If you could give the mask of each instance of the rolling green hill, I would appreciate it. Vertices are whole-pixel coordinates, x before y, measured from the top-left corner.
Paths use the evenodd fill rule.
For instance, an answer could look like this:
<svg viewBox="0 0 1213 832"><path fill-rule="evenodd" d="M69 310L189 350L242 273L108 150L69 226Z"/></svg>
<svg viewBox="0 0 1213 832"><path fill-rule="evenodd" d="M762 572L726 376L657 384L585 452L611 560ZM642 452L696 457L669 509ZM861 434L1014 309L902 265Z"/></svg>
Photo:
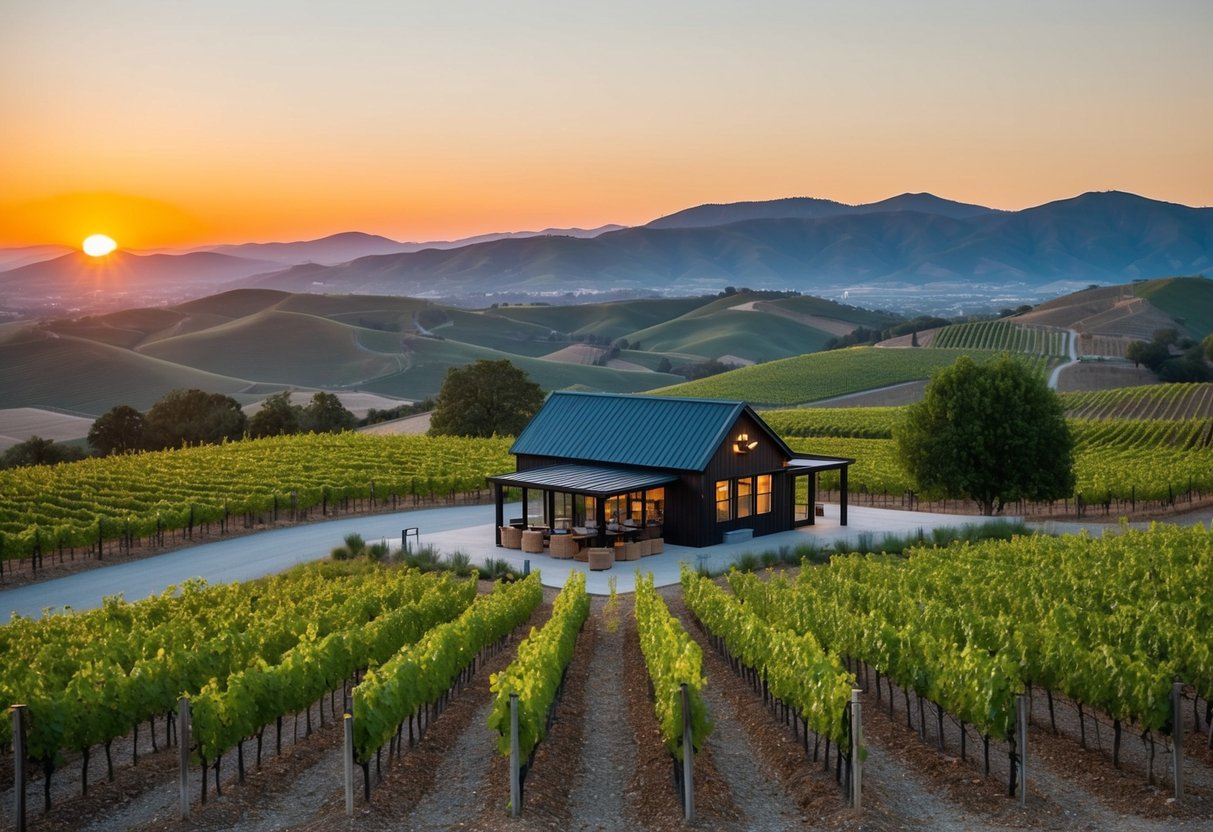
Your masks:
<svg viewBox="0 0 1213 832"><path fill-rule="evenodd" d="M1151 281L1135 286L1137 296L1147 299L1151 304L1176 320L1181 320L1190 335L1198 340L1213 332L1213 280L1205 277L1177 277Z"/></svg>
<svg viewBox="0 0 1213 832"><path fill-rule="evenodd" d="M403 364L398 357L365 349L359 342L354 328L328 319L274 309L256 313L201 332L161 340L142 348L144 354L215 373L278 383L308 386L346 386L399 370Z"/></svg>
<svg viewBox="0 0 1213 832"><path fill-rule="evenodd" d="M410 398L421 398L437 394L448 368L462 366L481 359L490 360L509 359L546 390L563 389L570 387L607 392L637 392L668 384L680 377L650 372L629 372L600 367L564 363L508 354L485 348L453 341L428 338L413 338L408 341L407 366L397 372L385 375L360 385L361 389L388 395Z"/></svg>
<svg viewBox="0 0 1213 832"><path fill-rule="evenodd" d="M832 335L786 318L762 312L726 309L701 314L700 310L674 320L634 332L628 338L630 343L640 343L646 350L667 353L693 354L706 359L717 359L723 356L736 356L756 363L820 350Z"/></svg>
<svg viewBox="0 0 1213 832"><path fill-rule="evenodd" d="M961 355L969 355L978 360L991 357L997 353L969 350L929 349L884 349L869 347L856 347L783 359L653 391L665 395L741 400L760 405L795 405L905 382L926 379L936 370L950 364Z"/></svg>
<svg viewBox="0 0 1213 832"><path fill-rule="evenodd" d="M172 388L193 387L233 395L244 403L266 395L238 395L251 386L248 381L179 365L98 342L29 331L0 343L0 395L4 407L54 407L97 416L117 404L126 404L145 410Z"/></svg>
<svg viewBox="0 0 1213 832"><path fill-rule="evenodd" d="M595 335L611 340L627 337L637 330L679 317L700 308L712 299L701 297L623 301L607 303L592 303L569 306L518 305L504 306L486 311L485 316L496 316L574 335Z"/></svg>

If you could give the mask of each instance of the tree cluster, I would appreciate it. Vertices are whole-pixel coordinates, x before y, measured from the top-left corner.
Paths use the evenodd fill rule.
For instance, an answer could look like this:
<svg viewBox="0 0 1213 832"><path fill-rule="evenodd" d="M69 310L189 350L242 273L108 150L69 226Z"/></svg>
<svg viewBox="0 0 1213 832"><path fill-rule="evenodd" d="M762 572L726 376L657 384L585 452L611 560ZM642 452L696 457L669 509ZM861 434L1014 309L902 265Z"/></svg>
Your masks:
<svg viewBox="0 0 1213 832"><path fill-rule="evenodd" d="M832 338L825 342L824 350L842 349L847 347L873 344L896 337L911 334L915 341L918 331L943 327L953 322L943 318L928 316L920 316L882 329L859 326L849 334Z"/></svg>
<svg viewBox="0 0 1213 832"><path fill-rule="evenodd" d="M34 435L25 441L8 448L0 457L0 468L12 468L39 465L48 465L79 460L86 456L85 452L76 446L57 443L53 440Z"/></svg>
<svg viewBox="0 0 1213 832"><path fill-rule="evenodd" d="M1144 366L1156 373L1162 382L1200 382L1213 380L1213 374L1207 362L1213 360L1213 334L1199 344L1188 338L1183 338L1175 328L1155 330L1151 341L1133 341L1126 350L1126 357L1134 362L1135 366Z"/></svg>
<svg viewBox="0 0 1213 832"><path fill-rule="evenodd" d="M165 395L144 414L129 405L118 405L100 416L89 430L88 442L97 454L102 455L179 447L186 445L213 444L245 437L259 437L312 432L337 432L354 428L358 421L341 403L335 393L317 392L307 406L292 405L288 390L267 397L262 408L250 420L244 413L239 402L229 396L195 389L176 389Z"/></svg>

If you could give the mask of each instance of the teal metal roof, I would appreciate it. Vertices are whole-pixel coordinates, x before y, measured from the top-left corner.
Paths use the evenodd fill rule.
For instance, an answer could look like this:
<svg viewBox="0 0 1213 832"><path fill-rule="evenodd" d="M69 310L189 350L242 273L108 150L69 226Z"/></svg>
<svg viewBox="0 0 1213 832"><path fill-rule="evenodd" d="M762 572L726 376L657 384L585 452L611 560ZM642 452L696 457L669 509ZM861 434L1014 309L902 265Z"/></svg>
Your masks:
<svg viewBox="0 0 1213 832"><path fill-rule="evenodd" d="M604 467L573 464L563 464L490 477L489 481L506 486L529 487L607 497L634 491L641 491L678 480L677 475Z"/></svg>
<svg viewBox="0 0 1213 832"><path fill-rule="evenodd" d="M551 394L542 408L520 434L511 448L512 454L545 456L580 462L603 463L688 471L703 471L739 416L749 408L744 402L683 398L557 391Z"/></svg>

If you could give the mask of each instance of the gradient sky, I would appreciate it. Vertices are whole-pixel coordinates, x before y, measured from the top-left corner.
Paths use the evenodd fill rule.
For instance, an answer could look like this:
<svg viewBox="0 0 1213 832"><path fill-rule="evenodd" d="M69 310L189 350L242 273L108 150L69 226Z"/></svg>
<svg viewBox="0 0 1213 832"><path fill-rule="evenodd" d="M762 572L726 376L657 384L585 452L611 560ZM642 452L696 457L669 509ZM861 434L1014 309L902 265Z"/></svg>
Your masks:
<svg viewBox="0 0 1213 832"><path fill-rule="evenodd" d="M445 239L493 231L642 222L695 204L804 195L862 203L913 190L1012 210L1095 190L1118 189L1191 205L1213 205L1213 3L1208 0L1050 0L1039 2L794 2L573 2L218 0L3 0L0 4L0 246L78 242L99 230L135 248L260 240L297 240L357 229L405 240Z"/></svg>

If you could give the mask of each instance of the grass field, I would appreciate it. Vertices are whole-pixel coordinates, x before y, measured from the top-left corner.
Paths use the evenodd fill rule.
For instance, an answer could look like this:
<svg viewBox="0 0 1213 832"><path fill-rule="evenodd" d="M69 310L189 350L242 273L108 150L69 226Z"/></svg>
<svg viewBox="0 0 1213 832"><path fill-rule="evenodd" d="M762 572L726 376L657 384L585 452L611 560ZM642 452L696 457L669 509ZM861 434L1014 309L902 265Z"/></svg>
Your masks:
<svg viewBox="0 0 1213 832"><path fill-rule="evenodd" d="M32 408L0 409L0 452L5 450L28 439L34 435L60 442L76 440L86 436L93 423L94 419Z"/></svg>
<svg viewBox="0 0 1213 832"><path fill-rule="evenodd" d="M274 309L261 312L203 332L161 340L145 347L141 352L158 358L220 374L271 382L308 386L333 386L350 385L399 370L402 365L396 356L369 351L360 346L355 328L328 319Z"/></svg>
<svg viewBox="0 0 1213 832"><path fill-rule="evenodd" d="M234 395L243 401L251 401L258 397L237 395L251 386L247 380L198 370L96 342L64 337L28 333L0 344L0 407L54 407L98 416L119 403L145 410L172 388L191 387Z"/></svg>
<svg viewBox="0 0 1213 832"><path fill-rule="evenodd" d="M725 309L706 314L696 313L634 332L628 337L631 343L639 342L644 349L665 353L693 354L706 359L715 359L725 355L734 355L756 362L767 361L795 354L814 352L821 349L832 335L784 317L762 312Z"/></svg>
<svg viewBox="0 0 1213 832"><path fill-rule="evenodd" d="M1183 321L1183 325L1193 337L1199 339L1213 332L1213 280L1205 277L1174 277L1140 284L1135 287L1138 296L1146 299L1154 306L1175 319Z"/></svg>
<svg viewBox="0 0 1213 832"><path fill-rule="evenodd" d="M635 331L684 315L704 305L710 299L700 298L677 298L580 304L572 306L504 306L486 311L484 315L498 317L572 334L593 334L613 340L628 336Z"/></svg>

